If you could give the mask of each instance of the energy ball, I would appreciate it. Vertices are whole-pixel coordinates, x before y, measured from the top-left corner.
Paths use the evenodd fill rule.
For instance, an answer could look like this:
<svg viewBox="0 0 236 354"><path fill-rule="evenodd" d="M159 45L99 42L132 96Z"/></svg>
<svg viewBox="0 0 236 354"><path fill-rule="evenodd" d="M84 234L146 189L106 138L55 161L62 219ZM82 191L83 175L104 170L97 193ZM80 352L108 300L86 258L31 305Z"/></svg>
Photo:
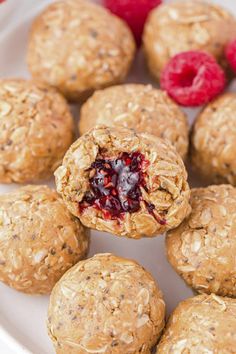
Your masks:
<svg viewBox="0 0 236 354"><path fill-rule="evenodd" d="M71 213L79 218L84 225L90 228L132 238L151 237L178 226L190 211L189 202L190 192L187 180L187 174L182 160L172 145L167 142L152 135L140 133L124 128L118 128L102 126L97 126L77 140L70 148L64 157L63 164L55 171L57 189Z"/></svg>
<svg viewBox="0 0 236 354"><path fill-rule="evenodd" d="M28 63L29 69L33 77L41 80L57 88L70 100L75 101L79 101L84 99L96 89L105 87L123 81L127 74L135 53L135 42L130 30L124 22L104 8L85 0L62 0L49 5L42 14L37 17L32 26L28 49Z"/></svg>
<svg viewBox="0 0 236 354"><path fill-rule="evenodd" d="M161 292L150 273L134 261L118 257L111 254L99 254L90 259L80 262L68 271L55 286L51 294L48 315L48 331L55 347L56 353L84 354L97 353L110 354L131 353L150 354L152 348L156 343L164 326L165 306Z"/></svg>
<svg viewBox="0 0 236 354"><path fill-rule="evenodd" d="M147 60L151 73L159 80L161 72L172 57L175 55L185 51L195 50L199 50L207 52L213 55L216 59L224 68L228 67L224 53L225 47L228 42L236 36L236 22L234 17L224 9L219 6L204 2L192 1L179 1L161 5L152 11L146 23L143 37L144 47L146 54Z"/></svg>
<svg viewBox="0 0 236 354"><path fill-rule="evenodd" d="M89 244L89 238L88 233L78 220L71 215L55 191L51 190L46 186L34 186L30 185L4 195L0 195L0 280L19 291L30 294L45 294L50 292L55 284L64 273L78 261L86 256Z"/></svg>
<svg viewBox="0 0 236 354"><path fill-rule="evenodd" d="M236 327L236 299L218 297L214 294L210 295L201 295L190 298L180 303L175 310L168 322L166 330L157 348L156 354L173 354L182 353L201 354L199 353L231 354L235 353L236 343L235 329Z"/></svg>
<svg viewBox="0 0 236 354"><path fill-rule="evenodd" d="M225 93L207 106L198 116L194 125L191 140L191 155L192 165L195 171L211 182L220 183L229 183L236 186L236 144L236 122L235 118L236 104L236 93Z"/></svg>
<svg viewBox="0 0 236 354"><path fill-rule="evenodd" d="M0 183L23 183L48 178L60 164L63 157L72 142L73 136L73 120L68 105L62 96L53 89L38 82L13 79L2 79L0 82L0 143L1 147L0 152Z"/></svg>
<svg viewBox="0 0 236 354"><path fill-rule="evenodd" d="M192 208L192 212L188 218L177 228L169 232L166 239L167 255L169 260L173 267L186 282L186 283L199 292L214 293L218 295L236 297L236 236L236 189L230 185L222 185L218 186L211 186L206 188L192 189L190 203Z"/></svg>
<svg viewBox="0 0 236 354"><path fill-rule="evenodd" d="M121 126L133 129L139 133L143 132L152 134L170 141L176 148L179 153L183 158L186 156L188 148L188 125L186 115L180 109L168 96L165 92L154 88L150 85L132 84L116 86L95 92L93 96L82 106L79 127L80 133L83 134L98 124L104 124L108 126Z"/></svg>

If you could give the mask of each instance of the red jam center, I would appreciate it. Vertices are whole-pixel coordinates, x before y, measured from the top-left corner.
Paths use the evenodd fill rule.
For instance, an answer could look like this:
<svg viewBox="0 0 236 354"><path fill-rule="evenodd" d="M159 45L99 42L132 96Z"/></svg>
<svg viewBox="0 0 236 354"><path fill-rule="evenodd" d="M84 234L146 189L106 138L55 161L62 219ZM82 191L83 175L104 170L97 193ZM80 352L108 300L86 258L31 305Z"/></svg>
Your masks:
<svg viewBox="0 0 236 354"><path fill-rule="evenodd" d="M102 210L105 218L117 218L122 216L126 212L132 213L137 212L140 208L140 202L142 198L141 187L147 190L145 182L145 174L144 170L148 163L140 152L135 152L130 154L126 153L122 153L116 160L106 159L98 159L92 164L91 169L94 173L93 177L89 179L90 185L90 191L86 193L80 205L81 210L82 210L90 206L96 207L97 209Z"/></svg>

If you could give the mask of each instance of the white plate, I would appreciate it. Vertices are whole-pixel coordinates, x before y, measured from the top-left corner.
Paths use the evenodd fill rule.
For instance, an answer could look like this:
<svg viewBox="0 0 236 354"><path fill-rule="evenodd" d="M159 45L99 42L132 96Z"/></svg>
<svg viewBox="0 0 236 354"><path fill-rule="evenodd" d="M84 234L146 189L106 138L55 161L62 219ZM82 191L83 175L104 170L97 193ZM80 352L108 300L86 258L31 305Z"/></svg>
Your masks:
<svg viewBox="0 0 236 354"><path fill-rule="evenodd" d="M38 297L28 296L17 292L9 288L4 285L0 285L0 354L22 354L20 353L49 354L55 353L47 334L45 323L48 303L48 297ZM191 290L187 288L182 280L177 276L168 263L165 256L164 237L158 237L151 239L144 239L137 241L117 238L113 236L97 232L92 232L92 238L90 255L100 252L112 252L118 255L136 259L151 272L158 282L163 292L167 307L168 314L173 310L180 301L192 295ZM1 50L0 59L0 77L29 77L25 63L25 59L28 31L30 24L35 16L51 0L41 0L39 3L34 0L5 0L10 4L0 5L0 46ZM128 79L129 82L152 82L146 70L142 56L140 54ZM236 4L234 0L225 0L223 5L236 13ZM0 193L4 193L16 187L16 185L5 186L0 184ZM187 110L191 121L196 114L196 110ZM191 178L191 185L199 184ZM217 0L213 1L220 3L222 1ZM4 17L2 11L6 11Z"/></svg>

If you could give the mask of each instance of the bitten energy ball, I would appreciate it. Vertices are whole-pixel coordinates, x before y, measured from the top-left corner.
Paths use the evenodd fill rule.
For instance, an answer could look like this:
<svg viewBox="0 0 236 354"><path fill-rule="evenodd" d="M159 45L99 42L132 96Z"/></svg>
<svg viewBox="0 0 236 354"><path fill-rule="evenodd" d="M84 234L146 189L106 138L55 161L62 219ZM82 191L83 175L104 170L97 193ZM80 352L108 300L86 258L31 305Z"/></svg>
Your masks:
<svg viewBox="0 0 236 354"><path fill-rule="evenodd" d="M236 93L226 93L211 103L201 112L197 118L193 129L192 138L191 159L194 170L210 181L217 183L230 183L236 186L236 133L236 122L235 118L236 104Z"/></svg>
<svg viewBox="0 0 236 354"><path fill-rule="evenodd" d="M73 133L73 121L68 107L63 97L53 89L34 81L28 81L22 80L10 79L8 80L0 80L0 143L1 147L0 152L0 183L24 183L50 177L59 165L66 151L72 143Z"/></svg>
<svg viewBox="0 0 236 354"><path fill-rule="evenodd" d="M31 294L42 294L49 293L55 284L64 273L67 270L86 255L89 242L88 234L78 220L71 215L56 192L45 186L26 186L7 194L0 196L0 280L19 291Z"/></svg>
<svg viewBox="0 0 236 354"><path fill-rule="evenodd" d="M224 9L219 6L203 2L193 1L179 1L161 5L152 11L147 21L144 32L143 41L149 67L153 75L159 80L160 74L172 56L182 52L193 50L199 50L207 52L213 55L216 59L223 67L227 67L226 60L224 54L225 47L229 40L233 39L236 35L236 25L235 18Z"/></svg>
<svg viewBox="0 0 236 354"><path fill-rule="evenodd" d="M176 229L169 232L166 241L168 259L176 271L182 276L186 283L199 292L214 293L219 295L236 297L236 240L235 236L236 232L236 189L230 185L222 185L218 186L211 186L206 188L194 189L191 192L191 196L190 203L192 207L192 212L188 218Z"/></svg>
<svg viewBox="0 0 236 354"><path fill-rule="evenodd" d="M166 354L189 353L193 354L208 353L231 354L235 354L236 342L235 330L236 326L236 299L218 297L215 295L199 295L181 302L173 313L169 321L165 332L158 346L156 354Z"/></svg>
<svg viewBox="0 0 236 354"><path fill-rule="evenodd" d="M66 353L79 354L101 353L106 354L134 353L147 354L151 353L151 349L156 343L164 326L165 306L160 290L151 275L136 262L109 254L99 254L90 259L80 262L67 272L55 286L51 295L48 316L48 332L54 344L57 354L62 354Z"/></svg>
<svg viewBox="0 0 236 354"><path fill-rule="evenodd" d="M134 238L149 237L159 234L178 226L190 211L189 202L190 191L187 181L187 174L183 163L175 148L163 140L148 134L138 134L131 130L124 128L111 128L103 126L98 126L77 140L70 148L65 156L62 166L58 168L55 174L56 178L57 189L70 211L79 218L84 225L94 229L110 232L116 235Z"/></svg>
<svg viewBox="0 0 236 354"><path fill-rule="evenodd" d="M42 14L38 16L33 24L30 37L28 51L28 62L29 68L33 77L41 80L57 88L70 100L80 100L91 94L93 90L111 85L122 81L127 74L135 52L135 43L131 32L126 24L120 19L102 7L85 0L64 0L51 4Z"/></svg>
<svg viewBox="0 0 236 354"><path fill-rule="evenodd" d="M168 96L165 92L156 89L149 85L128 84L124 85L116 86L95 92L93 96L83 105L81 112L79 127L80 133L83 134L92 128L97 124L104 124L108 126L121 126L133 129L139 133L146 132L168 140L174 145L182 157L185 157L188 149L188 126L186 116L172 100Z"/></svg>

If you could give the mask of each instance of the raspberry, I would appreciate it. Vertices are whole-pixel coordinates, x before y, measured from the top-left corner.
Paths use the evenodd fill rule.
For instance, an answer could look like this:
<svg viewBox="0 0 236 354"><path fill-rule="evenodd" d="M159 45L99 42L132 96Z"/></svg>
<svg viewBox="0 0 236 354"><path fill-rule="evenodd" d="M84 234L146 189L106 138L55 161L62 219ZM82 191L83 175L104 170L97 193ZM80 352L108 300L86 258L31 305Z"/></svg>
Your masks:
<svg viewBox="0 0 236 354"><path fill-rule="evenodd" d="M236 39L232 40L234 41L229 42L226 48L225 53L227 60L229 63L234 72L236 72Z"/></svg>
<svg viewBox="0 0 236 354"><path fill-rule="evenodd" d="M142 34L145 22L148 15L151 10L161 4L162 0L103 0L106 7L112 12L127 22L133 33L135 37L137 44L140 45L141 43Z"/></svg>
<svg viewBox="0 0 236 354"><path fill-rule="evenodd" d="M184 106L198 106L207 103L221 92L224 88L226 80L224 72L213 57L209 54L198 51L188 51L175 55L171 59L164 69L161 75L161 88L167 91L169 95L178 103Z"/></svg>

